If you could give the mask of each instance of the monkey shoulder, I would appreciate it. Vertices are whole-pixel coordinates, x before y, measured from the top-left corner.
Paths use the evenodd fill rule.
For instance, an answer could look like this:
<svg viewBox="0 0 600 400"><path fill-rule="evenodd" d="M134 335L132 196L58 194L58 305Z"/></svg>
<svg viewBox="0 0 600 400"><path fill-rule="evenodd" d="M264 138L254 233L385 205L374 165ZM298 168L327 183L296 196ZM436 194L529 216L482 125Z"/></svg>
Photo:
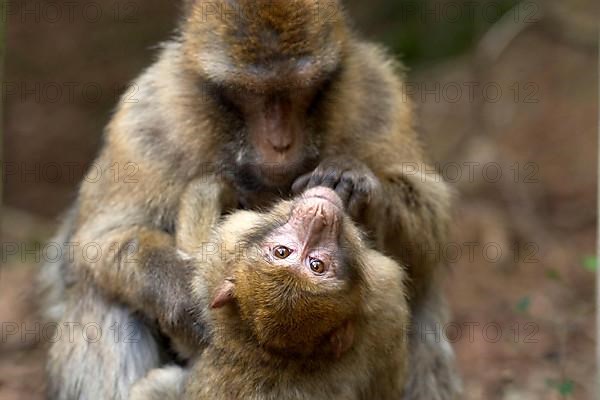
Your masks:
<svg viewBox="0 0 600 400"><path fill-rule="evenodd" d="M368 250L368 264L365 271L367 292L365 298L361 340L357 344L356 354L371 366L373 379L368 387L369 398L399 398L398 393L402 392L402 384L407 374L408 359L407 354L408 334L410 330L410 310L405 285L407 276L404 271L404 267L393 260L374 250Z"/></svg>
<svg viewBox="0 0 600 400"><path fill-rule="evenodd" d="M365 268L366 289L367 288L365 312L368 321L388 320L384 323L369 324L372 326L382 326L391 327L408 322L408 304L406 284L407 276L403 266L392 259L374 250L368 250L366 256L367 262Z"/></svg>
<svg viewBox="0 0 600 400"><path fill-rule="evenodd" d="M397 290L403 290L404 282L406 278L406 273L404 267L392 258L385 255L378 251L373 249L368 249L365 256L366 261L365 269L368 285L373 286L378 288L382 285L389 285L391 290L392 286Z"/></svg>
<svg viewBox="0 0 600 400"><path fill-rule="evenodd" d="M215 150L218 144L214 134L215 129L209 116L213 112L209 108L206 95L203 91L203 86L194 75L185 69L182 59L180 44L173 41L163 44L156 61L124 88L117 108L107 128L105 141L106 147L118 149L137 162L146 162L159 165L160 169L170 171L174 169L192 176L200 171L199 168L207 168L219 154Z"/></svg>
<svg viewBox="0 0 600 400"><path fill-rule="evenodd" d="M355 156L371 165L388 164L393 160L405 158L410 160L413 154L418 152L418 144L414 128L414 112L412 104L405 94L405 69L401 63L393 58L381 46L365 41L360 41L353 44L339 77L337 90L344 94L332 100L335 109L331 114L330 128L333 133L324 139L329 144L324 147L332 152L332 156L341 152Z"/></svg>

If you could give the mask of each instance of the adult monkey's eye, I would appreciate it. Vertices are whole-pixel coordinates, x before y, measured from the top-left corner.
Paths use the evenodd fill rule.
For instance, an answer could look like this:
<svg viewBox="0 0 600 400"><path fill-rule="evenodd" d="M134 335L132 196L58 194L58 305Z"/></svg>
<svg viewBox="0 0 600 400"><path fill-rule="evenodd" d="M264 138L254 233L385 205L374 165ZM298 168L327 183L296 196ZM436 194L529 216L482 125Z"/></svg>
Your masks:
<svg viewBox="0 0 600 400"><path fill-rule="evenodd" d="M273 249L273 254L276 258L280 259L284 259L288 257L292 254L292 250L284 246L278 246Z"/></svg>
<svg viewBox="0 0 600 400"><path fill-rule="evenodd" d="M309 262L310 267L312 271L316 274L323 274L325 271L325 263L324 263L320 260L313 258L311 258Z"/></svg>

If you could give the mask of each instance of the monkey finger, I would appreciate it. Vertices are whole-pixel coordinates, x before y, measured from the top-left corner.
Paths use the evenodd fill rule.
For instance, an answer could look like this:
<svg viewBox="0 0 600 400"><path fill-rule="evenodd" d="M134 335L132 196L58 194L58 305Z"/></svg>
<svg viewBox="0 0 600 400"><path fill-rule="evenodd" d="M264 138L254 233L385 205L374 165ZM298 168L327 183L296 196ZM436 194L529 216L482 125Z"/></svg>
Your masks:
<svg viewBox="0 0 600 400"><path fill-rule="evenodd" d="M300 193L305 190L310 179L312 175L312 173L308 173L304 175L303 175L296 179L292 186L292 191L295 195L296 194Z"/></svg>
<svg viewBox="0 0 600 400"><path fill-rule="evenodd" d="M308 183L307 188L311 188L319 186L323 186L334 189L336 185L340 178L338 173L334 170L327 170L325 171L313 173Z"/></svg>
<svg viewBox="0 0 600 400"><path fill-rule="evenodd" d="M322 181L322 172L316 171L314 171L307 182L306 189L309 189L316 186L320 186L320 185Z"/></svg>
<svg viewBox="0 0 600 400"><path fill-rule="evenodd" d="M353 194L350 198L347 205L347 211L350 216L356 221L360 221L365 210L367 206L367 203L365 198L358 194Z"/></svg>
<svg viewBox="0 0 600 400"><path fill-rule="evenodd" d="M363 180L362 184L357 184L354 188L351 198L349 200L347 208L349 214L356 220L360 219L365 210L369 205L371 198L372 193L370 192L370 188L366 185L365 185Z"/></svg>
<svg viewBox="0 0 600 400"><path fill-rule="evenodd" d="M332 171L327 171L323 176L320 185L323 186L330 188L335 189L338 185L341 179L341 177L338 171L334 170Z"/></svg>
<svg viewBox="0 0 600 400"><path fill-rule="evenodd" d="M347 175L343 175L338 184L334 188L336 192L341 199L344 205L347 207L350 199L352 195L354 188L354 183L351 177Z"/></svg>

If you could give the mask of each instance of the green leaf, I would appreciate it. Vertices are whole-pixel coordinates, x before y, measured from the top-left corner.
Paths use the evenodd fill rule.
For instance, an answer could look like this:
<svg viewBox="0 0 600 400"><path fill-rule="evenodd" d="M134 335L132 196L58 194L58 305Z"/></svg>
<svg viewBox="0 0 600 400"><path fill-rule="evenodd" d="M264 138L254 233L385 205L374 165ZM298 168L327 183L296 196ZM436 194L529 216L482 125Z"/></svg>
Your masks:
<svg viewBox="0 0 600 400"><path fill-rule="evenodd" d="M516 306L517 311L522 313L526 313L529 309L531 304L531 299L528 295L519 300Z"/></svg>
<svg viewBox="0 0 600 400"><path fill-rule="evenodd" d="M566 379L559 381L552 379L547 379L546 382L547 386L557 390L561 396L565 397L570 396L574 393L574 389L575 383L570 379Z"/></svg>
<svg viewBox="0 0 600 400"><path fill-rule="evenodd" d="M563 396L567 396L573 394L574 390L574 382L571 380L564 380L558 387L559 393Z"/></svg>
<svg viewBox="0 0 600 400"><path fill-rule="evenodd" d="M597 256L589 256L583 259L583 267L587 270L591 272L596 272L598 269L598 260Z"/></svg>

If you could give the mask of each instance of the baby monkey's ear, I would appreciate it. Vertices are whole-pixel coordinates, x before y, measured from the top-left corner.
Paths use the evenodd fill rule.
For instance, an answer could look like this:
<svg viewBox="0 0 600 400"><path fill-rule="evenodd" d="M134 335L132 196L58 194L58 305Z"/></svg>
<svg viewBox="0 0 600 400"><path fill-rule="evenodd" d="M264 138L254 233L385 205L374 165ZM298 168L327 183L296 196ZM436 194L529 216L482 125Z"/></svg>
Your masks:
<svg viewBox="0 0 600 400"><path fill-rule="evenodd" d="M235 286L235 282L233 278L226 278L222 285L217 289L214 297L210 307L214 309L222 307L235 300L234 292Z"/></svg>
<svg viewBox="0 0 600 400"><path fill-rule="evenodd" d="M355 333L354 324L352 321L346 321L342 326L333 331L330 337L330 342L336 359L338 359L351 348L354 342L354 337Z"/></svg>

